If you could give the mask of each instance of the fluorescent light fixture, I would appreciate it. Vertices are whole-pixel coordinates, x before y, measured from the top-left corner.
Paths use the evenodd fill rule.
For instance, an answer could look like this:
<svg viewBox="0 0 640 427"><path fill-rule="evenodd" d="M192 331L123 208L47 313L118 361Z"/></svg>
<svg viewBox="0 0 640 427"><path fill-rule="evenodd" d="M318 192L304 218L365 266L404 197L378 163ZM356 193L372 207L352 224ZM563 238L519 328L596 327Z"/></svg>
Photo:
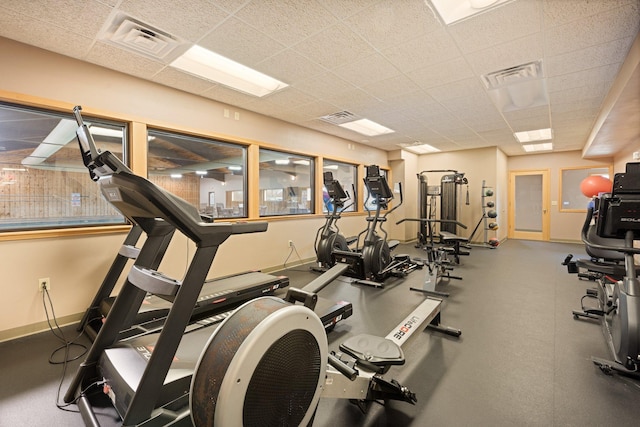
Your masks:
<svg viewBox="0 0 640 427"><path fill-rule="evenodd" d="M448 25L487 11L492 9L499 5L506 3L513 0L431 0L431 2L443 21Z"/></svg>
<svg viewBox="0 0 640 427"><path fill-rule="evenodd" d="M198 171L200 170L194 172L196 173L194 174L202 176L207 175L207 171Z"/></svg>
<svg viewBox="0 0 640 427"><path fill-rule="evenodd" d="M440 152L441 150L432 146L428 144L412 144L410 145L406 145L402 148L415 154L425 154L429 153Z"/></svg>
<svg viewBox="0 0 640 427"><path fill-rule="evenodd" d="M78 126L75 121L66 119L61 119L54 129L46 136L41 144L27 157L21 161L21 164L26 165L36 165L41 163L71 141L75 139Z"/></svg>
<svg viewBox="0 0 640 427"><path fill-rule="evenodd" d="M243 167L239 166L231 165L233 166L228 166L228 169L234 171L241 171Z"/></svg>
<svg viewBox="0 0 640 427"><path fill-rule="evenodd" d="M121 129L116 129L106 128L95 126L91 126L90 129L91 134L101 136L111 137L118 138L122 138L123 136L123 130Z"/></svg>
<svg viewBox="0 0 640 427"><path fill-rule="evenodd" d="M549 151L553 150L553 144L550 142L546 143L532 144L526 144L522 145L522 146L526 152L532 152Z"/></svg>
<svg viewBox="0 0 640 427"><path fill-rule="evenodd" d="M177 174L177 173L175 174L170 174L171 179L172 178L176 178L177 179L182 178L182 174Z"/></svg>
<svg viewBox="0 0 640 427"><path fill-rule="evenodd" d="M290 161L289 159L276 159L275 162L275 164L280 165L287 165L291 162Z"/></svg>
<svg viewBox="0 0 640 427"><path fill-rule="evenodd" d="M298 165L308 166L310 165L310 161L308 160L296 160L292 162Z"/></svg>
<svg viewBox="0 0 640 427"><path fill-rule="evenodd" d="M23 168L17 168L3 167L2 170L5 171L9 171L24 172L27 170Z"/></svg>
<svg viewBox="0 0 640 427"><path fill-rule="evenodd" d="M338 125L340 126L367 136L374 136L386 134L395 132L395 131L370 120L366 119L357 120L340 124Z"/></svg>
<svg viewBox="0 0 640 427"><path fill-rule="evenodd" d="M322 167L324 168L322 169L334 170L338 170L339 168L339 166L337 165L327 165Z"/></svg>
<svg viewBox="0 0 640 427"><path fill-rule="evenodd" d="M261 97L289 86L287 84L250 68L200 46L194 45L169 65L188 73L254 96Z"/></svg>
<svg viewBox="0 0 640 427"><path fill-rule="evenodd" d="M549 127L544 129L532 130L531 131L515 132L514 135L518 141L518 142L522 143L538 141L548 140L552 139L552 131Z"/></svg>

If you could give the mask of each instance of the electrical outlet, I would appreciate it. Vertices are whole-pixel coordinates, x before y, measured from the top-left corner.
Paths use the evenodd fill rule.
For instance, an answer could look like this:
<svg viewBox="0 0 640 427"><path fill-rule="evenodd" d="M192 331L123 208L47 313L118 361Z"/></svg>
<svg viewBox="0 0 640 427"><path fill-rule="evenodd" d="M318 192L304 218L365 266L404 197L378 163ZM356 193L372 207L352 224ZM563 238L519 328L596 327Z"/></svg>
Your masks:
<svg viewBox="0 0 640 427"><path fill-rule="evenodd" d="M42 293L45 289L49 291L51 290L51 287L50 278L42 278L38 279L38 290Z"/></svg>
<svg viewBox="0 0 640 427"><path fill-rule="evenodd" d="M293 247L294 245L293 241L292 240L288 240L288 245L289 247Z"/></svg>

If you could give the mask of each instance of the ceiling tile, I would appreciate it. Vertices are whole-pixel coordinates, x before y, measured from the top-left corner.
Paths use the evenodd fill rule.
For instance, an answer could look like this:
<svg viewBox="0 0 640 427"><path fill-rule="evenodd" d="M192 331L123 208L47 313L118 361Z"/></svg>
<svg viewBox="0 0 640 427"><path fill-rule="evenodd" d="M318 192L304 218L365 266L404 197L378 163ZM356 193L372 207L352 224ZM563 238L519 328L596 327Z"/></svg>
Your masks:
<svg viewBox="0 0 640 427"><path fill-rule="evenodd" d="M540 116L535 116L516 119L508 120L508 122L513 132L527 131L548 128L551 126L549 116L547 115L538 115Z"/></svg>
<svg viewBox="0 0 640 427"><path fill-rule="evenodd" d="M489 100L479 78L475 76L472 77L435 87L430 88L426 90L428 94L436 100L442 103L452 100L456 100L457 103L464 103L468 102L470 98L480 98L485 100Z"/></svg>
<svg viewBox="0 0 640 427"><path fill-rule="evenodd" d="M572 102L570 103L578 103L579 101L596 98L600 100L603 100L607 93L610 85L603 83L599 84L591 85L586 85L581 87L569 88L565 90L557 91L549 94L550 105Z"/></svg>
<svg viewBox="0 0 640 427"><path fill-rule="evenodd" d="M638 0L610 0L602 1L548 0L543 2L544 20L545 27L554 27L603 13L609 10L632 4Z"/></svg>
<svg viewBox="0 0 640 427"><path fill-rule="evenodd" d="M460 51L448 33L443 29L438 29L435 31L409 40L400 44L384 49L382 52L385 57L400 70L405 73L442 62L452 60L461 56Z"/></svg>
<svg viewBox="0 0 640 427"><path fill-rule="evenodd" d="M0 36L17 39L22 42L65 55L76 58L81 59L88 53L94 40L72 33L67 30L48 23L39 23L41 31L32 31L33 20L24 15L8 10L0 9Z"/></svg>
<svg viewBox="0 0 640 427"><path fill-rule="evenodd" d="M373 96L383 101L388 101L392 103L394 99L418 92L421 90L419 87L404 75L396 75L396 76L368 84L361 85L361 89Z"/></svg>
<svg viewBox="0 0 640 427"><path fill-rule="evenodd" d="M545 31L545 53L550 56L561 54L623 38L628 34L637 33L640 28L640 3L610 10L604 13L587 17L559 26L551 28Z"/></svg>
<svg viewBox="0 0 640 427"><path fill-rule="evenodd" d="M400 74L399 70L390 63L386 58L381 55L376 53L356 60L345 65L334 68L333 72L343 79L359 87L376 82L398 76Z"/></svg>
<svg viewBox="0 0 640 427"><path fill-rule="evenodd" d="M294 47L297 52L327 69L332 69L341 65L375 53L372 47L367 43L358 35L342 24L336 24L301 42Z"/></svg>
<svg viewBox="0 0 640 427"><path fill-rule="evenodd" d="M539 60L544 58L544 53L543 38L541 33L535 33L524 37L520 37L516 39L504 39L507 41L496 45L489 48L469 53L466 57L469 63L477 76L479 76L523 64Z"/></svg>
<svg viewBox="0 0 640 427"><path fill-rule="evenodd" d="M98 42L97 41L85 58L89 62L142 78L150 79L165 67L162 63L147 58L115 47L106 43Z"/></svg>
<svg viewBox="0 0 640 427"><path fill-rule="evenodd" d="M529 118L543 118L547 120L547 126L543 126L548 128L549 112L549 106L547 105L542 106L511 111L507 112L503 112L505 119L510 122L513 120L523 120Z"/></svg>
<svg viewBox="0 0 640 427"><path fill-rule="evenodd" d="M101 28L103 23L112 11L111 7L95 0L89 0L81 2L66 2L71 4L65 5L59 0L41 0L35 1L13 0L2 0L1 7L36 19L42 23L47 22L67 31L73 33L92 38L96 36ZM33 28L25 28L24 31L33 31ZM73 13L68 12L73 9Z"/></svg>
<svg viewBox="0 0 640 427"><path fill-rule="evenodd" d="M398 94L395 95L390 92L390 96L385 99L384 102L388 107L400 112L409 117L422 117L428 111L446 111L445 109L424 91L419 89L414 92Z"/></svg>
<svg viewBox="0 0 640 427"><path fill-rule="evenodd" d="M278 42L245 23L234 18L230 18L217 27L202 39L198 41L199 45L249 67L253 67L258 63L284 49L284 45Z"/></svg>
<svg viewBox="0 0 640 427"><path fill-rule="evenodd" d="M541 31L542 26L540 8L542 3L538 1L515 1L496 8L474 17L449 26L448 30L463 53L469 53L487 49L503 43L507 40L512 40L530 35Z"/></svg>
<svg viewBox="0 0 640 427"><path fill-rule="evenodd" d="M152 80L161 84L195 94L200 94L212 88L215 84L211 82L188 74L167 66L152 77Z"/></svg>
<svg viewBox="0 0 640 427"><path fill-rule="evenodd" d="M351 0L347 1L341 0L317 0L320 5L321 5L337 18L343 20L381 1L382 0Z"/></svg>
<svg viewBox="0 0 640 427"><path fill-rule="evenodd" d="M424 0L403 0L400 8L395 0L386 0L375 4L346 20L345 23L357 33L367 40L369 44L379 50L395 46L424 34L429 33L441 28L441 24L430 11Z"/></svg>
<svg viewBox="0 0 640 427"><path fill-rule="evenodd" d="M634 38L629 36L628 38L617 40L555 56L550 56L546 62L547 77L552 77L584 70L592 68L594 64L605 65L619 63L621 58L625 57Z"/></svg>
<svg viewBox="0 0 640 427"><path fill-rule="evenodd" d="M301 2L296 0L261 0L250 2L234 15L238 18L288 47L292 46L322 31L336 22L336 18L323 7L314 1Z"/></svg>
<svg viewBox="0 0 640 427"><path fill-rule="evenodd" d="M256 101L256 97L226 87L222 85L216 85L201 93L201 95L207 98L213 99L223 103L230 104L228 105L243 107L252 105Z"/></svg>
<svg viewBox="0 0 640 427"><path fill-rule="evenodd" d="M547 78L547 86L549 94L567 89L591 85L595 85L599 83L610 85L614 80L620 68L620 63L615 63L582 70L572 73L565 74Z"/></svg>
<svg viewBox="0 0 640 427"><path fill-rule="evenodd" d="M466 79L474 75L472 71L464 60L460 58L450 61L419 69L408 73L408 77L412 79L417 85L424 89L427 89Z"/></svg>
<svg viewBox="0 0 640 427"><path fill-rule="evenodd" d="M341 79L332 72L326 72L319 75L306 76L304 79L294 83L294 87L321 99L331 93L338 93L350 90L355 89L355 86Z"/></svg>
<svg viewBox="0 0 640 427"><path fill-rule="evenodd" d="M320 66L311 60L301 55L297 52L291 49L287 49L256 64L255 68L262 72L279 79L288 84L294 84L302 81L312 76L320 75L326 73L325 69Z"/></svg>
<svg viewBox="0 0 640 427"><path fill-rule="evenodd" d="M329 94L323 98L324 100L340 107L341 110L345 109L359 115L359 110L364 110L367 108L371 108L372 105L381 105L380 101L358 88L340 93L333 93Z"/></svg>
<svg viewBox="0 0 640 427"><path fill-rule="evenodd" d="M228 14L206 0L123 0L119 6L120 10L131 16L140 20L145 23L178 37L192 42L196 42L227 18ZM172 13L167 13L168 9Z"/></svg>
<svg viewBox="0 0 640 427"><path fill-rule="evenodd" d="M290 109L313 102L315 98L308 94L294 88L285 88L266 97L269 102L284 109Z"/></svg>

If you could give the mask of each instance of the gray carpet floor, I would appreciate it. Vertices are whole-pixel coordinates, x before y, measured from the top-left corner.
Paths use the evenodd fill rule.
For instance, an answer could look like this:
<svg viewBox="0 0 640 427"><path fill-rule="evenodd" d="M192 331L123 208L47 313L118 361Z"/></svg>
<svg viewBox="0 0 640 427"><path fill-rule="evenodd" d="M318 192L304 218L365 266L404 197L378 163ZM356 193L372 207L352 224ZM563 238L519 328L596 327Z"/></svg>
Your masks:
<svg viewBox="0 0 640 427"><path fill-rule="evenodd" d="M417 394L418 401L415 406L402 402L389 402L385 405L373 404L365 414L345 400L322 399L313 426L637 426L640 421L640 382L623 377L606 375L593 365L590 356L610 357L598 322L573 320L571 310L580 308L580 298L590 283L568 274L561 263L567 253L584 256L581 245L510 240L493 250L475 247L452 273L464 279L441 284L437 289L451 293L442 310L442 324L462 329L462 337L455 338L427 331L416 334L403 349L407 360L406 365L393 367L384 377L394 378ZM50 332L0 343L0 426L80 426L84 424L74 405L64 411L56 407L56 396L63 370L62 365L48 364L49 355L59 344ZM421 287L425 272L419 269L403 279L389 279L383 289L354 285L341 277L322 291L323 298L351 301L355 315L336 326L329 336L330 349L337 350L339 343L351 336L364 332L384 336L425 298L422 294L411 291L409 287ZM290 277L291 285L301 287L316 276L305 267L299 266L282 272ZM98 410L100 422L107 426L120 425L113 409L108 407ZM62 389L63 395L79 361L69 363ZM425 254L411 245L400 245L399 252L421 257ZM74 336L74 328L65 328L67 338ZM89 344L83 336L79 341Z"/></svg>

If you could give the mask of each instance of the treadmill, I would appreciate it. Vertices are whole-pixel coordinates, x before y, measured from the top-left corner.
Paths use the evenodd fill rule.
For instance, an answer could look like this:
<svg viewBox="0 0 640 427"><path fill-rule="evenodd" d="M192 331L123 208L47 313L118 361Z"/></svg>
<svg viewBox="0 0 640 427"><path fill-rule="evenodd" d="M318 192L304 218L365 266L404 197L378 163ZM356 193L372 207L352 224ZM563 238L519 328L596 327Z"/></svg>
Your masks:
<svg viewBox="0 0 640 427"><path fill-rule="evenodd" d="M267 231L267 222L203 222L195 207L132 172L116 157L108 151L98 152L87 126L83 124L79 106L73 111L79 124L77 135L84 163L92 179L97 182L104 197L129 220L140 227L147 237L137 256L136 260L82 364L74 377L64 398L65 402L77 402L86 425L99 426L86 391L96 385L101 385L121 414L124 425L164 425L170 422L174 425L190 424L188 413L188 393L184 393L184 384L190 381L194 364L219 320L207 318L192 322L192 314L200 296L208 273L219 246L232 235ZM157 265L164 255L164 248L176 229L196 244L196 250L182 281L171 278L147 266ZM173 302L161 329L157 332L120 341L120 332L131 327L147 294L158 295ZM349 268L346 264L339 264L311 283L313 289L321 289ZM325 316L322 322L326 329L344 315Z"/></svg>
<svg viewBox="0 0 640 427"><path fill-rule="evenodd" d="M211 316L237 306L250 299L265 295L273 295L276 290L287 287L290 280L285 276L275 276L255 271L246 272L206 281L203 287L192 314L192 320ZM134 246L142 231L138 225L133 225L104 280L78 327L78 331L83 330L91 340L94 340L113 304L115 297L111 295L116 283L125 267L128 260L137 258L140 250ZM151 294L147 294L142 302L141 306L135 314L131 327L121 332L120 339L150 332L162 326L172 304L172 299ZM133 275L144 267L135 265ZM157 269L158 259L148 268ZM160 251L163 255L167 247L163 247ZM168 239L161 244L168 245Z"/></svg>

